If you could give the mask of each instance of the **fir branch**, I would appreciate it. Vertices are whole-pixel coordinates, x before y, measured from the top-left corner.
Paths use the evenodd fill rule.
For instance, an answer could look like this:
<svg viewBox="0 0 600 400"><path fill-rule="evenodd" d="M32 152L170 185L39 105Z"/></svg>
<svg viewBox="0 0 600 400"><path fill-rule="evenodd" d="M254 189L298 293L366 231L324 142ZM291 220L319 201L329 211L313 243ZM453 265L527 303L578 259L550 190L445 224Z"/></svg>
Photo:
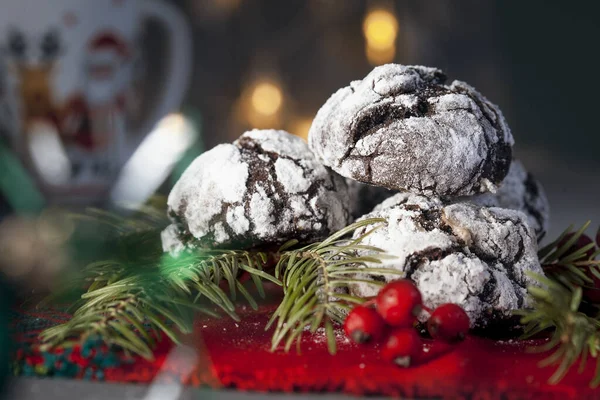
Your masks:
<svg viewBox="0 0 600 400"><path fill-rule="evenodd" d="M595 244L591 243L574 251L569 253L569 249L576 243L590 225L591 221L588 221L579 229L575 232L572 225L568 228L555 240L543 248L539 250L538 255L543 269L547 277L554 281L556 281L573 290L578 287L593 288L594 281L590 275L591 274L600 278L600 260L594 260L600 254L600 250L596 251L591 257L587 257L588 251L595 248ZM570 235L569 239L565 243L564 239Z"/></svg>
<svg viewBox="0 0 600 400"><path fill-rule="evenodd" d="M205 297L211 304L219 307L233 319L238 320L233 301L238 290L253 308L258 307L256 302L239 280L238 271L245 271L260 279L265 279L278 283L280 282L263 271L266 259L264 254L239 251L211 251L206 253L184 253L178 257L164 255L153 263L147 261L124 263L117 260L95 263L87 267L85 272L94 278L91 286L75 305L73 317L67 322L44 331L41 335L42 341L51 347L70 340L85 341L88 337L99 335L108 343L112 343L147 358L152 358L151 349L154 345L154 341L141 326L163 332L177 343L177 335L170 327L174 326L183 334L191 332L193 314L198 311L208 315L217 316L210 308L198 303ZM221 277L229 283L229 295L220 287Z"/></svg>
<svg viewBox="0 0 600 400"><path fill-rule="evenodd" d="M367 219L353 224L334 234L322 242L313 244L294 250L284 251L294 244L289 243L282 246L280 257L275 270L275 278L282 278L284 297L265 329L275 326L272 342L272 352L282 344L286 353L295 342L299 350L303 332L307 330L314 334L320 326L324 326L330 353L335 355L336 345L332 322L341 323L344 317L344 310L350 309L350 304L362 304L364 299L339 292L349 284L362 282L379 286L384 284L374 280L356 278L357 274L365 272L366 263L380 263L385 256L383 250L360 244L365 238L384 223L384 219ZM344 238L355 230L369 225L376 225L357 239ZM399 270L385 268L369 268L369 272L403 276ZM368 256L360 256L359 253L369 252Z"/></svg>
<svg viewBox="0 0 600 400"><path fill-rule="evenodd" d="M264 271L268 260L267 253L229 250L192 250L173 256L163 253L159 233L164 225L162 220L155 215L153 209L147 209L125 218L113 214L95 210L89 211L84 216L76 216L80 220L109 227L110 234L116 239L108 252L110 259L89 263L81 272L77 278L67 281L60 292L43 301L41 305L45 305L63 296L64 292L77 291L84 285L87 289L69 309L74 314L68 322L45 330L40 336L46 347L83 341L92 336L99 336L108 343L120 346L126 350L150 359L158 335L149 335L148 330L155 332L161 331L173 340L178 342L178 335L174 328L183 333L191 332L194 313L199 312L210 315L217 315L210 307L200 303L205 299L212 305L220 308L231 317L239 321L233 302L236 298L236 293L241 293L252 307L256 308L258 304L238 279L242 271L250 274L259 294L264 297L262 279L280 284L278 280ZM228 284L229 293L225 292L220 285L224 279Z"/></svg>
<svg viewBox="0 0 600 400"><path fill-rule="evenodd" d="M580 311L582 288L577 288L572 291L562 283L539 275L531 275L546 287L530 287L529 292L533 302L532 310L521 310L517 314L522 316L521 322L525 325L524 329L525 333L523 337L528 338L552 327L553 331L551 339L544 345L529 350L536 352L548 351L554 349L554 353L540 363L540 366L558 366L548 382L553 384L558 383L566 374L571 367L581 358L580 370L584 369L587 357L597 358L598 364L592 386L597 387L600 382L600 359L598 355L600 348L600 321L596 318L591 317Z"/></svg>
<svg viewBox="0 0 600 400"><path fill-rule="evenodd" d="M175 341L177 341L177 334L169 327L174 324L181 331L185 333L191 330L191 321L188 313L182 308L172 307L180 297L172 297L173 293L169 293L170 297L161 297L160 293L164 291L164 287L158 287L155 282L150 282L131 277L102 288L88 292L83 303L68 322L45 330L40 336L46 347L50 347L67 342L84 342L87 338L99 335L105 342L117 345L128 351L138 354L147 359L152 359L152 349L157 338L148 333L146 329L161 330ZM196 305L198 309L208 314L213 314L209 310Z"/></svg>
<svg viewBox="0 0 600 400"><path fill-rule="evenodd" d="M85 291L100 288L129 275L144 270L153 270L163 254L160 233L168 224L166 216L166 202L160 196L149 200L157 206L144 206L135 211L128 211L127 217L117 213L90 208L83 213L76 214L70 213L65 215L75 224L75 230L69 243L70 263L65 266L65 271L61 276L62 280L55 283L55 288L52 294L41 301L39 306L46 306L53 303L72 302L71 311L75 310L80 302L78 299Z"/></svg>
<svg viewBox="0 0 600 400"><path fill-rule="evenodd" d="M342 321L351 304L361 304L364 299L340 292L349 284L361 282L380 286L384 283L356 277L365 272L366 263L380 263L386 256L381 249L361 244L362 240L385 222L381 219L371 219L358 222L332 235L322 242L294 249L298 242L292 239L274 253L255 252L236 250L189 250L174 257L162 252L159 233L165 222L150 209L124 218L100 211L90 211L78 220L100 224L106 228L114 239L109 259L90 263L82 270L80 277L67 283L67 288L88 287L71 308L74 313L70 321L44 331L40 336L47 347L84 340L93 336L100 336L108 343L118 345L128 351L148 358L152 358L152 349L161 331L175 341L179 340L177 330L183 333L190 332L195 311L214 316L212 309L200 303L203 298L237 320L234 303L238 292L256 309L257 303L238 279L242 271L250 275L260 295L264 297L263 279L284 286L284 299L270 321L269 326L277 321L273 342L273 350L283 341L287 352L295 341L299 346L302 333L307 327L313 334L321 326L325 327L330 353L336 353L333 323ZM356 229L369 225L375 226L357 239L346 238ZM384 268L369 268L369 272L402 276L398 270ZM278 260L274 277L267 273L264 268L273 260ZM222 288L223 282L229 290L227 294Z"/></svg>
<svg viewBox="0 0 600 400"><path fill-rule="evenodd" d="M595 376L591 383L594 388L600 385L600 322L596 307L583 298L583 289L593 287L594 282L589 273L600 277L599 269L600 261L594 259L600 254L598 250L590 257L587 252L595 247L594 243L568 252L590 225L589 221L575 232L572 226L567 229L554 241L539 251L538 255L546 276L530 274L539 282L539 286L529 286L528 291L532 300L532 308L527 310L519 310L516 314L522 316L521 321L524 326L524 338L529 338L547 330L552 330L552 336L545 345L528 349L537 353L554 350L553 354L540 362L540 366L556 366L556 370L548 382L553 384L558 383L566 374L572 366L580 359L579 372L583 371L589 358L595 358L597 363Z"/></svg>
<svg viewBox="0 0 600 400"><path fill-rule="evenodd" d="M177 257L173 257L167 254L163 255L160 266L160 274L170 285L173 291L179 290L191 297L195 303L204 297L220 308L236 321L240 319L235 313L235 307L233 303L236 299L237 292L243 295L251 306L256 309L257 303L244 287L238 278L241 272L246 272L250 274L260 296L264 298L264 290L262 286L262 280L268 280L281 286L280 281L264 271L268 261L267 253L232 250L195 250L187 253L183 253ZM229 298L220 285L222 281L226 281L229 289Z"/></svg>

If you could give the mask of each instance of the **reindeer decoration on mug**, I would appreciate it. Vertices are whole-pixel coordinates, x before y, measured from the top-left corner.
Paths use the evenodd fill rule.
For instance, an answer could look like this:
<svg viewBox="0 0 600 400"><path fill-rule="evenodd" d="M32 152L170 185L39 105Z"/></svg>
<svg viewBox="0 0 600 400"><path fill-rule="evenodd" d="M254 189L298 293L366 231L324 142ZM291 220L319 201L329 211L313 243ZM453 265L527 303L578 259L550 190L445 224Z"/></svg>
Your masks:
<svg viewBox="0 0 600 400"><path fill-rule="evenodd" d="M33 124L40 122L48 123L59 132L61 110L59 105L54 98L51 82L57 58L62 50L58 31L54 29L48 30L36 44L28 41L24 34L15 28L8 33L7 47L6 51L9 59L9 66L17 76L18 84L18 96L21 100L19 105L20 123L20 129L26 136ZM34 53L37 59L33 61L28 57L33 57Z"/></svg>

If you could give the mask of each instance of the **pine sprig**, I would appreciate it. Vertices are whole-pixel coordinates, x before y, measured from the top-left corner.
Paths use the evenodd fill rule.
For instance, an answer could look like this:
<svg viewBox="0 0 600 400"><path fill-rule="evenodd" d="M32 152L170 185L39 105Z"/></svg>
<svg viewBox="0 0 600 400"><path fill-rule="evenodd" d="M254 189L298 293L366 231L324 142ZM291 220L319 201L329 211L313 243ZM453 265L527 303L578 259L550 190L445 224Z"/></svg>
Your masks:
<svg viewBox="0 0 600 400"><path fill-rule="evenodd" d="M517 311L517 314L522 316L521 322L525 325L523 338L528 338L548 330L552 331L552 336L548 342L542 346L531 348L530 351L539 352L554 350L553 354L540 362L540 366L556 366L556 370L548 381L553 384L559 382L579 359L579 371L583 372L588 358L595 358L597 363L595 376L590 385L596 387L600 385L600 320L597 308L584 299L583 288L592 287L594 282L589 273L600 277L599 269L600 261L594 259L600 254L597 250L591 257L587 253L596 246L592 243L576 250L569 251L589 226L588 222L575 232L572 226L567 229L556 240L540 250L538 255L546 276L531 274L541 285L527 288L532 300L531 309Z"/></svg>
<svg viewBox="0 0 600 400"><path fill-rule="evenodd" d="M175 325L182 333L191 331L190 306L174 307L178 300L186 300L179 297L170 297L155 282L145 282L138 277L133 276L116 282L106 287L90 291L83 296L83 303L68 322L45 330L40 336L46 347L62 344L67 345L74 342L85 342L89 337L100 336L107 344L114 344L147 359L152 359L152 350L159 335L148 334L148 329L155 332L162 331L173 340L177 342L177 335L171 326ZM207 314L213 313L209 310L196 305L197 309ZM144 287L144 282L150 286Z"/></svg>
<svg viewBox="0 0 600 400"><path fill-rule="evenodd" d="M123 218L115 214L94 210L75 218L109 228L109 237L115 239L107 253L111 255L110 259L88 264L77 277L66 282L63 290L43 301L42 306L64 296L65 292L87 287L70 308L74 315L68 322L45 330L40 336L46 348L61 344L68 345L85 340L90 337L99 336L108 343L117 345L128 351L149 359L160 330L174 341L178 343L178 331L185 334L191 332L194 313L199 312L210 315L216 315L210 306L217 306L235 320L240 320L235 311L234 301L239 291L254 309L258 304L239 279L240 272L247 272L251 277L260 296L265 296L261 280L279 281L264 271L267 261L267 253L229 250L191 251L175 256L163 253L159 234L164 225L162 220L154 217L154 208ZM219 286L222 281L227 281L228 293Z"/></svg>
<svg viewBox="0 0 600 400"><path fill-rule="evenodd" d="M382 287L384 283L373 280L357 278L357 274L364 273L365 263L380 263L386 256L381 249L360 244L365 238L384 223L384 219L367 219L348 226L322 242L313 244L291 251L286 251L294 242L282 246L280 258L275 270L275 278L282 278L284 297L265 329L275 326L271 351L275 351L282 343L286 352L295 342L299 350L303 333L307 330L313 335L321 326L325 329L330 354L336 354L336 344L332 323L342 323L344 316L344 310L351 308L351 304L362 304L365 299L344 293L344 288L353 283L364 283ZM357 239L344 238L355 230L370 225L376 225ZM396 275L403 275L398 270L383 268L369 268L369 272ZM362 255L358 253L365 253L369 255Z"/></svg>
<svg viewBox="0 0 600 400"><path fill-rule="evenodd" d="M280 281L263 270L268 264L268 254L263 252L238 251L234 250L201 250L183 254L177 257L172 257L168 255L164 255L159 269L162 277L170 284L173 290L180 290L185 294L193 299L194 303L204 297L219 307L235 320L240 320L235 313L234 301L238 292L245 298L252 308L257 309L258 305L255 300L243 285L238 278L242 271L249 274L260 296L265 296L262 280L268 280L281 286ZM229 294L229 298L220 286L223 281L227 282Z"/></svg>
<svg viewBox="0 0 600 400"><path fill-rule="evenodd" d="M150 359L155 341L147 332L148 328L156 332L161 331L175 342L179 342L178 335L171 327L176 327L179 332L186 334L191 332L194 313L199 312L213 316L218 316L210 307L201 303L204 297L211 304L217 306L235 320L239 321L233 302L237 292L241 293L253 308L257 308L256 301L239 280L237 271L245 271L257 278L259 293L264 293L260 279L267 279L279 284L276 279L263 271L265 255L261 253L254 254L241 251L213 251L208 254L185 254L179 257L163 256L162 260L151 265L129 264L113 260L88 266L86 273L94 278L92 285L76 304L73 316L68 322L48 329L41 334L41 340L51 347L69 340L84 341L88 338L99 335L108 343L116 344L127 350ZM229 295L219 285L221 277L229 283Z"/></svg>
<svg viewBox="0 0 600 400"><path fill-rule="evenodd" d="M530 349L535 352L542 352L555 349L554 353L540 363L540 366L557 366L556 370L548 381L553 384L558 383L566 374L571 367L581 358L579 371L583 371L588 357L597 358L597 365L595 377L591 383L594 388L600 384L600 359L597 355L600 351L600 320L589 316L579 310L582 297L582 291L580 287L572 291L559 282L539 275L533 275L545 288L530 287L529 292L533 302L533 309L517 313L523 316L521 321L525 326L525 339L548 329L554 329L551 339L544 345Z"/></svg>
<svg viewBox="0 0 600 400"><path fill-rule="evenodd" d="M558 281L573 290L577 287L593 287L593 280L586 271L600 279L600 260L594 260L600 253L599 249L589 258L587 252L595 248L595 244L591 243L572 252L568 251L580 238L588 228L592 221L588 221L580 228L575 232L572 225L564 231L556 240L539 250L538 257L546 275L552 280ZM569 236L568 240L564 240Z"/></svg>
<svg viewBox="0 0 600 400"><path fill-rule="evenodd" d="M242 272L250 276L260 296L264 297L263 279L283 286L284 298L268 324L275 327L272 343L273 350L283 343L287 352L295 341L299 345L303 331L307 329L314 334L320 326L325 329L330 352L336 352L333 324L342 322L345 310L366 300L346 293L345 288L351 283L362 283L380 286L384 284L364 275L366 263L375 264L387 257L381 249L361 244L365 238L384 223L384 219L369 219L350 225L321 242L297 248L298 242L294 240L288 242L272 253L237 250L212 250L192 249L175 256L163 253L159 233L165 227L165 220L152 209L124 217L95 210L77 218L83 221L100 224L107 229L112 246L106 253L110 258L88 264L75 279L68 282L67 289L85 288L71 307L72 319L65 323L48 329L40 334L45 346L67 345L98 336L109 344L117 345L128 351L150 359L156 341L162 332L177 343L180 332L185 334L191 331L194 314L198 312L215 316L215 306L237 321L234 302L238 293L256 310L257 304L240 279ZM369 267L369 273L403 276L395 269ZM355 229L373 225L371 229L356 239L347 238ZM276 260L275 277L264 270Z"/></svg>

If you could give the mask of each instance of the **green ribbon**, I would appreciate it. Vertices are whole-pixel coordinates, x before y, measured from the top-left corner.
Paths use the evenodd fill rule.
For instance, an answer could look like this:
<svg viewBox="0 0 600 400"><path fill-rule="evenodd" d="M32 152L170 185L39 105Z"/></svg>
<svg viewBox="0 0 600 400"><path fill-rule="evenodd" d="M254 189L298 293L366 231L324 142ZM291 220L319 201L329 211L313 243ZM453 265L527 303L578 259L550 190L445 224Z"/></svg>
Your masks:
<svg viewBox="0 0 600 400"><path fill-rule="evenodd" d="M9 149L7 145L0 140L0 190L8 203L17 214L35 214L40 212L45 206L45 199L38 189L30 175L19 160Z"/></svg>

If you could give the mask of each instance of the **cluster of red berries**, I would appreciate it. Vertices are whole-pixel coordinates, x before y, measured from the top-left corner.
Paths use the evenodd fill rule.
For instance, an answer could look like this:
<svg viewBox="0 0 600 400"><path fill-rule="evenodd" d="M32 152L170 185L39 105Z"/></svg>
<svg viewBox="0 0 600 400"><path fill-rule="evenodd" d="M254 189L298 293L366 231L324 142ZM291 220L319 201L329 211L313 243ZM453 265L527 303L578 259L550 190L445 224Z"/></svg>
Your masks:
<svg viewBox="0 0 600 400"><path fill-rule="evenodd" d="M595 243L590 237L585 234L581 235L570 248L566 251L564 255L569 255L580 249L586 248L585 255L583 258L584 261L590 261L594 260L594 256L600 246L600 230L598 230ZM583 295L587 300L593 303L600 303L600 279L591 271L592 265L586 266L584 272L594 282L588 287L584 288ZM574 233L570 233L565 236L557 245L559 248L566 244L574 235Z"/></svg>
<svg viewBox="0 0 600 400"><path fill-rule="evenodd" d="M374 300L352 309L344 323L344 329L347 336L356 343L378 342L383 341L381 355L384 360L406 367L410 366L412 361L419 356L423 349L423 341L414 327L421 310L425 309L431 313L427 323L427 329L432 338L451 343L455 343L464 339L469 329L470 323L469 318L462 308L455 304L442 304L432 312L423 306L421 293L415 285L408 279L394 281L388 284L380 291Z"/></svg>

